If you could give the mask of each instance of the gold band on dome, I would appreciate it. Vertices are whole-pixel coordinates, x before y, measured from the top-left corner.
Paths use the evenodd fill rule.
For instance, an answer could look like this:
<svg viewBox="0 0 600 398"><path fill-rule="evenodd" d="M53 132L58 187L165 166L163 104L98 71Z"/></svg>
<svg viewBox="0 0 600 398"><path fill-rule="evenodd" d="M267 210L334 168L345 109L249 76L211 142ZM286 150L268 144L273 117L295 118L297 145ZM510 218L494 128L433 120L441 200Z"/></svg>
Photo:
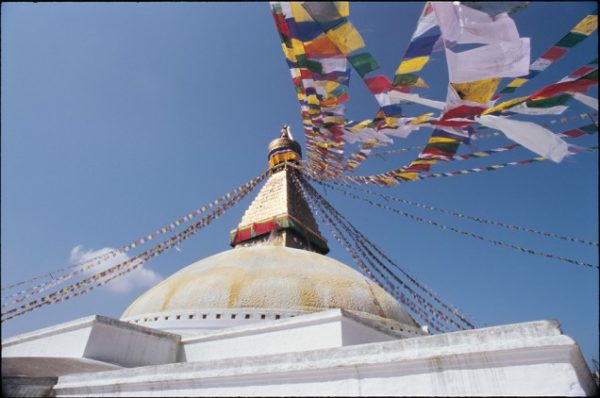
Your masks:
<svg viewBox="0 0 600 398"><path fill-rule="evenodd" d="M287 161L293 161L302 162L299 154L291 150L274 154L269 158L269 168L273 168L277 165Z"/></svg>

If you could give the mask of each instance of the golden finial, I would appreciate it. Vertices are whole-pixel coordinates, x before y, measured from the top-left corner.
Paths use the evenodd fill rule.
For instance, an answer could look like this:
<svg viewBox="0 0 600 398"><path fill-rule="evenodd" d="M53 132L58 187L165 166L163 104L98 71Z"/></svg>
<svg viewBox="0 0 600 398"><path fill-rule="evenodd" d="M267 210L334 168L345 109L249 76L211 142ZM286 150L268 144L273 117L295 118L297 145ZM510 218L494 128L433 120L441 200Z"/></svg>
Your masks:
<svg viewBox="0 0 600 398"><path fill-rule="evenodd" d="M299 164L301 163L301 147L293 138L289 125L284 124L280 133L280 137L272 141L271 142L268 147L268 152L269 168L273 168L282 163L289 161L295 162Z"/></svg>

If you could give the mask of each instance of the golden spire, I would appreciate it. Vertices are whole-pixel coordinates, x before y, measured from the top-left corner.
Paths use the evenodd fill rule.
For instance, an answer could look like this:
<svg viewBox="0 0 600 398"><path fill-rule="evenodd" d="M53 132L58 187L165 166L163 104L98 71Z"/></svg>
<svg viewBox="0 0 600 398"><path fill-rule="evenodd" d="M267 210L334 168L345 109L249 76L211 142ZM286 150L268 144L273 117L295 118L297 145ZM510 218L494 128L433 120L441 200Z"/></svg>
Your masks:
<svg viewBox="0 0 600 398"><path fill-rule="evenodd" d="M271 142L268 147L268 151L269 168L272 169L276 166L285 162L294 162L300 165L301 161L301 146L294 140L288 125L284 124L280 133L280 137L272 141Z"/></svg>
<svg viewBox="0 0 600 398"><path fill-rule="evenodd" d="M268 156L269 164L272 174L244 214L238 228L232 231L230 244L235 247L241 247L255 245L265 245L284 246L316 252L324 254L329 251L326 240L320 234L318 226L308 205L295 183L292 174L296 172L295 168L285 167L285 162L292 162L301 165L301 147L293 138L289 126L284 125L278 138L272 141L268 147Z"/></svg>

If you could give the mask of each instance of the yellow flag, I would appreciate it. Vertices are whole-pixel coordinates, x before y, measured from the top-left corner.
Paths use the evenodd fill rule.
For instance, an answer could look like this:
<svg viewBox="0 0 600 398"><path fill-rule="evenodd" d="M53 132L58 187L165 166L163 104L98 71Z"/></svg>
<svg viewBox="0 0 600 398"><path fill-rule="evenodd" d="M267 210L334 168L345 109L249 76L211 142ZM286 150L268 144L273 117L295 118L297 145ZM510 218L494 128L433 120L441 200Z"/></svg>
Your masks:
<svg viewBox="0 0 600 398"><path fill-rule="evenodd" d="M327 81L325 85L325 91L329 93L330 92L331 92L340 86L340 84L336 82L331 81Z"/></svg>
<svg viewBox="0 0 600 398"><path fill-rule="evenodd" d="M315 95L309 95L307 98L307 103L313 105L320 105L320 102L317 96Z"/></svg>
<svg viewBox="0 0 600 398"><path fill-rule="evenodd" d="M506 101L503 102L483 112L482 115L484 115L500 111L506 109L524 101L528 99L528 96L524 96L522 97L514 98L514 99Z"/></svg>
<svg viewBox="0 0 600 398"><path fill-rule="evenodd" d="M291 41L292 47L295 54L296 55L301 55L305 54L303 42L300 41L296 39L292 38Z"/></svg>
<svg viewBox="0 0 600 398"><path fill-rule="evenodd" d="M409 167L415 165L420 165L427 164L431 165L436 163L438 161L435 159L428 159L424 160L418 160L411 162L411 163Z"/></svg>
<svg viewBox="0 0 600 398"><path fill-rule="evenodd" d="M410 124L417 125L428 121L434 114L432 113L427 113L422 115L421 115L414 118L410 123Z"/></svg>
<svg viewBox="0 0 600 398"><path fill-rule="evenodd" d="M326 116L324 117L323 118L323 123L330 123L343 124L345 119L337 116Z"/></svg>
<svg viewBox="0 0 600 398"><path fill-rule="evenodd" d="M350 22L348 22L328 31L327 35L338 48L341 51L345 54L348 54L365 46L363 39L359 33Z"/></svg>
<svg viewBox="0 0 600 398"><path fill-rule="evenodd" d="M349 15L349 2L347 1L341 1L337 2L334 2L335 5L341 17L348 17Z"/></svg>
<svg viewBox="0 0 600 398"><path fill-rule="evenodd" d="M422 57L417 57L407 60L402 61L396 71L396 74L403 74L420 71L427 62L428 62L429 58L428 56L420 56Z"/></svg>
<svg viewBox="0 0 600 398"><path fill-rule="evenodd" d="M457 141L453 138L445 137L430 137L427 143L427 144L442 143L454 143Z"/></svg>
<svg viewBox="0 0 600 398"><path fill-rule="evenodd" d="M290 61L295 63L297 60L293 49L288 48L283 42L282 45L282 49L285 57Z"/></svg>
<svg viewBox="0 0 600 398"><path fill-rule="evenodd" d="M310 22L314 20L311 17L301 4L302 3L298 2L293 1L288 3L291 5L292 12L294 19L298 22Z"/></svg>
<svg viewBox="0 0 600 398"><path fill-rule="evenodd" d="M493 96L500 82L500 78L491 78L471 82L461 83L451 83L452 86L457 92L462 99L483 104L487 103Z"/></svg>
<svg viewBox="0 0 600 398"><path fill-rule="evenodd" d="M521 86L529 80L521 78L520 78L516 78L508 84L507 87L519 87Z"/></svg>
<svg viewBox="0 0 600 398"><path fill-rule="evenodd" d="M381 177L381 181L385 183L386 185L391 186L396 185L397 183L397 181L395 179L387 177Z"/></svg>
<svg viewBox="0 0 600 398"><path fill-rule="evenodd" d="M331 98L326 98L321 101L321 105L324 107L332 107L336 105L337 103L337 98L333 97L329 97Z"/></svg>
<svg viewBox="0 0 600 398"><path fill-rule="evenodd" d="M429 87L423 79L419 77L415 83L413 85L414 87L425 88L429 88Z"/></svg>
<svg viewBox="0 0 600 398"><path fill-rule="evenodd" d="M386 124L386 126L392 128L396 128L397 126L396 124L397 118L391 117L387 117L385 118Z"/></svg>
<svg viewBox="0 0 600 398"><path fill-rule="evenodd" d="M403 179L412 181L417 179L418 177L418 173L412 172L401 172L399 173L395 173L397 176Z"/></svg>
<svg viewBox="0 0 600 398"><path fill-rule="evenodd" d="M573 32L580 33L588 36L592 33L597 29L598 22L597 15L588 15L578 24L570 31Z"/></svg>

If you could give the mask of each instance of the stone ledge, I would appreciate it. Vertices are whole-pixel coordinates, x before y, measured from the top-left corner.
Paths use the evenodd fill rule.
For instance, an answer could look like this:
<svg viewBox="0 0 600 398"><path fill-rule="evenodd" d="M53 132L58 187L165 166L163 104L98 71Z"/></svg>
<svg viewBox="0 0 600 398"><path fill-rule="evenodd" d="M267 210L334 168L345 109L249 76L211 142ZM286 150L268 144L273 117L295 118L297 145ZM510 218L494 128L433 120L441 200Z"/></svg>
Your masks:
<svg viewBox="0 0 600 398"><path fill-rule="evenodd" d="M122 367L117 365L108 363L101 361L84 358L37 357L7 357L2 359L2 377L30 377L38 379L44 377L56 377L69 374L94 372L112 370L122 369Z"/></svg>
<svg viewBox="0 0 600 398"><path fill-rule="evenodd" d="M53 397L55 396L53 388L57 381L57 377L6 377L2 376L2 395L9 397Z"/></svg>

